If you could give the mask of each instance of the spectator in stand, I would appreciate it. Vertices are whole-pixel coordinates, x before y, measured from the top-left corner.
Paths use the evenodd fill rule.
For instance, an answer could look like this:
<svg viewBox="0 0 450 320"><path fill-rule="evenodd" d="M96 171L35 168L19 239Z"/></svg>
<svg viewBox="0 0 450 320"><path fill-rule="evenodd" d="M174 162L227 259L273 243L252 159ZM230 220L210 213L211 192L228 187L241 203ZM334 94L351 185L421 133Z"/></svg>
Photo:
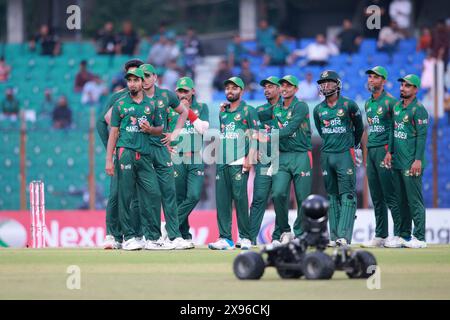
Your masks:
<svg viewBox="0 0 450 320"><path fill-rule="evenodd" d="M202 50L201 43L195 31L192 27L189 27L183 42L184 42L184 56L186 72L186 75L194 80L195 80L195 66L197 62L198 58L202 56ZM173 88L170 89L173 90Z"/></svg>
<svg viewBox="0 0 450 320"><path fill-rule="evenodd" d="M169 90L174 91L176 86L176 83L181 76L179 68L175 60L170 60L167 64L164 72L161 78L161 88Z"/></svg>
<svg viewBox="0 0 450 320"><path fill-rule="evenodd" d="M44 99L42 103L41 102L41 106L39 114L41 116L49 116L53 110L55 105L52 94L52 90L48 88L44 90Z"/></svg>
<svg viewBox="0 0 450 320"><path fill-rule="evenodd" d="M113 55L116 53L118 46L118 40L117 36L114 31L114 26L112 22L106 22L103 28L99 30L96 37L97 47L97 54L108 54Z"/></svg>
<svg viewBox="0 0 450 320"><path fill-rule="evenodd" d="M139 38L137 34L133 29L132 23L129 21L125 21L122 26L122 32L119 33L118 38L118 49L121 54L130 56L136 54L138 49L139 42Z"/></svg>
<svg viewBox="0 0 450 320"><path fill-rule="evenodd" d="M391 2L389 9L389 13L391 20L396 22L399 30L406 36L409 34L409 29L411 28L411 24L412 4L410 0L395 0Z"/></svg>
<svg viewBox="0 0 450 320"><path fill-rule="evenodd" d="M342 31L338 34L337 38L340 43L340 52L343 53L353 54L358 52L360 44L361 44L362 38L359 33L359 32L354 29L352 23L349 19L344 19L343 23L343 27Z"/></svg>
<svg viewBox="0 0 450 320"><path fill-rule="evenodd" d="M164 22L161 22L158 28L158 32L154 35L150 37L150 42L152 45L158 42L162 36L166 37L167 31L167 23L163 21Z"/></svg>
<svg viewBox="0 0 450 320"><path fill-rule="evenodd" d="M98 76L94 76L92 80L86 83L83 88L82 94L81 101L83 105L90 105L97 106L101 102L101 98L107 95L108 91L102 79Z"/></svg>
<svg viewBox="0 0 450 320"><path fill-rule="evenodd" d="M241 71L239 75L237 76L242 79L245 84L245 91L249 92L251 96L253 99L253 95L257 87L255 76L251 70L250 67L250 63L247 59L243 59L241 63Z"/></svg>
<svg viewBox="0 0 450 320"><path fill-rule="evenodd" d="M242 44L242 40L239 34L235 34L233 38L233 41L228 45L227 50L228 63L231 69L235 66L240 64L242 60L249 51Z"/></svg>
<svg viewBox="0 0 450 320"><path fill-rule="evenodd" d="M285 40L283 35L277 35L275 43L268 47L267 46L266 53L264 56L264 60L263 64L266 65L282 66L286 65L286 59L288 58L289 54L289 49L284 44L284 40Z"/></svg>
<svg viewBox="0 0 450 320"><path fill-rule="evenodd" d="M364 38L378 39L379 33L381 27L386 26L390 23L390 20L388 12L388 5L390 0L365 0L362 5L363 11L360 17L361 17L360 30ZM367 24L369 20L368 19L373 16L374 12L373 10L367 10L371 6L375 6L379 9L376 13L380 15L380 28L376 27L371 29L368 28Z"/></svg>
<svg viewBox="0 0 450 320"><path fill-rule="evenodd" d="M61 52L61 45L57 36L50 32L49 27L45 24L40 27L39 33L29 42L29 47L31 51L35 51L37 46L40 45L40 55L58 56Z"/></svg>
<svg viewBox="0 0 450 320"><path fill-rule="evenodd" d="M304 80L299 83L298 89L299 88L296 95L299 100L308 101L315 101L319 100L319 94L317 85L313 80L313 76L311 72L307 72Z"/></svg>
<svg viewBox="0 0 450 320"><path fill-rule="evenodd" d="M56 129L66 129L70 127L72 123L72 112L68 105L67 98L64 96L60 96L56 105L53 111L52 117L53 121L53 127Z"/></svg>
<svg viewBox="0 0 450 320"><path fill-rule="evenodd" d="M448 30L444 20L439 20L436 25L433 31L432 38L432 55L439 60L443 60L445 70L446 71L449 58L449 44L450 34Z"/></svg>
<svg viewBox="0 0 450 320"><path fill-rule="evenodd" d="M77 94L78 93L82 92L83 88L86 83L90 81L94 78L94 74L90 73L87 69L87 61L83 59L80 63L80 67L79 71L76 76L75 81L74 90Z"/></svg>
<svg viewBox="0 0 450 320"><path fill-rule="evenodd" d="M402 34L399 30L396 21L391 21L390 25L382 28L380 32L377 44L378 50L388 53L391 59L393 54L397 51L399 41L403 38Z"/></svg>
<svg viewBox="0 0 450 320"><path fill-rule="evenodd" d="M275 42L276 32L275 28L274 28L268 24L267 20L264 19L259 22L259 26L256 32L256 37L257 49L259 53L266 53L267 49L274 46Z"/></svg>
<svg viewBox="0 0 450 320"><path fill-rule="evenodd" d="M218 69L213 80L213 86L215 90L219 91L223 91L224 84L223 86L224 81L232 77L233 75L231 69L228 64L227 60L223 59L225 60L220 61L218 67Z"/></svg>
<svg viewBox="0 0 450 320"><path fill-rule="evenodd" d="M10 66L6 64L4 57L2 57L4 56L0 57L0 83L2 82L6 82L8 79L11 71L11 67Z"/></svg>
<svg viewBox="0 0 450 320"><path fill-rule="evenodd" d="M7 88L5 91L5 99L2 101L1 106L2 118L7 119L14 121L16 121L17 120L20 109L20 102L15 98L14 91L12 88Z"/></svg>
<svg viewBox="0 0 450 320"><path fill-rule="evenodd" d="M177 60L180 54L180 51L177 45L173 36L169 36L161 35L158 42L154 44L151 48L147 59L148 63L152 64L155 68L164 68L167 63L172 60Z"/></svg>
<svg viewBox="0 0 450 320"><path fill-rule="evenodd" d="M431 50L429 50L426 57L423 62L422 72L421 77L421 89L428 91L429 90L433 87L434 73L434 68L436 61L436 59L432 54Z"/></svg>
<svg viewBox="0 0 450 320"><path fill-rule="evenodd" d="M426 51L431 48L432 42L432 38L431 31L429 28L425 27L426 28L423 28L417 44L417 51Z"/></svg>
<svg viewBox="0 0 450 320"><path fill-rule="evenodd" d="M323 67L327 65L330 56L338 54L339 52L336 46L327 42L325 36L322 34L318 34L314 43L309 44L306 48L302 49L298 49L293 52L288 58L288 63L292 64L297 57L306 57L307 65L314 66L318 66Z"/></svg>

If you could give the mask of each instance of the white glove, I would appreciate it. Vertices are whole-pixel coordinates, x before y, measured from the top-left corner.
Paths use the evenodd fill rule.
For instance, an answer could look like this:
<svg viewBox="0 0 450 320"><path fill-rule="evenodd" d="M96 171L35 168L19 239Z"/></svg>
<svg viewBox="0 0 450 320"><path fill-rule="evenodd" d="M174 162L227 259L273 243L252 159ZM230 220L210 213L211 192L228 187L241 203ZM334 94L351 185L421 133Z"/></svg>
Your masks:
<svg viewBox="0 0 450 320"><path fill-rule="evenodd" d="M355 165L358 167L360 167L363 161L363 156L362 151L359 145L355 147Z"/></svg>
<svg viewBox="0 0 450 320"><path fill-rule="evenodd" d="M205 121L198 119L193 122L193 125L195 129L199 134L203 134L207 131L209 127L209 122L207 121Z"/></svg>

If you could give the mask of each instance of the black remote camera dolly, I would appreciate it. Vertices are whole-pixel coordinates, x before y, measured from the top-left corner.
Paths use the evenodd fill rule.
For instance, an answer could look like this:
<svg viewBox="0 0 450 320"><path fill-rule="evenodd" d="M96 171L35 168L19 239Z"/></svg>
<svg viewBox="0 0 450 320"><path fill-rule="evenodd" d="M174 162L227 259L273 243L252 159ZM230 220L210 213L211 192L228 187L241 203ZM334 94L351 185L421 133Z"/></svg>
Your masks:
<svg viewBox="0 0 450 320"><path fill-rule="evenodd" d="M324 197L317 195L310 195L303 203L302 207L304 216L303 223L304 232L302 236L293 240L288 243L275 246L268 245L258 253L254 251L248 251L238 255L234 260L233 271L237 278L243 280L260 279L266 267L275 267L280 277L284 279L298 279L304 275L306 279L331 279L335 270L345 271L349 278L369 278L375 271L377 263L375 258L370 252L362 250L355 251L346 246L336 247L331 256L324 252L329 242L327 228L327 214L329 203ZM308 250L313 248L317 250Z"/></svg>

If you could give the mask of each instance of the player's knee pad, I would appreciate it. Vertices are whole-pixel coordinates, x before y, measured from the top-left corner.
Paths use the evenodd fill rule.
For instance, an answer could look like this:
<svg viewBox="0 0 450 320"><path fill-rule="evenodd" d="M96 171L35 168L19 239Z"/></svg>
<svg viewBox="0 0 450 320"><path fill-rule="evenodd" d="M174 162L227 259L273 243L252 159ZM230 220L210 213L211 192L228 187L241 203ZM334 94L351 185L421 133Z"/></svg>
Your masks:
<svg viewBox="0 0 450 320"><path fill-rule="evenodd" d="M356 206L356 196L352 193L345 193L341 195L341 204L344 205L352 205Z"/></svg>

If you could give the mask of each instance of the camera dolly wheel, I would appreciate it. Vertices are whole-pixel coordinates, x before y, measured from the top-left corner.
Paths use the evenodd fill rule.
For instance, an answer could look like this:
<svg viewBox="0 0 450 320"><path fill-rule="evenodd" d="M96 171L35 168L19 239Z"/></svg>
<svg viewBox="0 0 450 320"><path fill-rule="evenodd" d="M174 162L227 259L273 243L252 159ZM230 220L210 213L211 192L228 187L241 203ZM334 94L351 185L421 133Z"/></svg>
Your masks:
<svg viewBox="0 0 450 320"><path fill-rule="evenodd" d="M233 270L236 277L242 280L256 280L261 278L264 272L265 268L265 263L261 255L252 251L239 254L235 259L233 265Z"/></svg>
<svg viewBox="0 0 450 320"><path fill-rule="evenodd" d="M355 278L366 279L370 277L375 271L375 269L371 270L370 266L371 267L377 266L377 262L373 254L367 251L360 250L354 252L352 258L349 263L350 270L346 272L347 276L350 278Z"/></svg>
<svg viewBox="0 0 450 320"><path fill-rule="evenodd" d="M312 280L323 279L330 279L333 275L335 268L334 262L332 258L326 254L320 251L315 251L317 252L307 253L304 258L302 265L302 269L306 279Z"/></svg>

